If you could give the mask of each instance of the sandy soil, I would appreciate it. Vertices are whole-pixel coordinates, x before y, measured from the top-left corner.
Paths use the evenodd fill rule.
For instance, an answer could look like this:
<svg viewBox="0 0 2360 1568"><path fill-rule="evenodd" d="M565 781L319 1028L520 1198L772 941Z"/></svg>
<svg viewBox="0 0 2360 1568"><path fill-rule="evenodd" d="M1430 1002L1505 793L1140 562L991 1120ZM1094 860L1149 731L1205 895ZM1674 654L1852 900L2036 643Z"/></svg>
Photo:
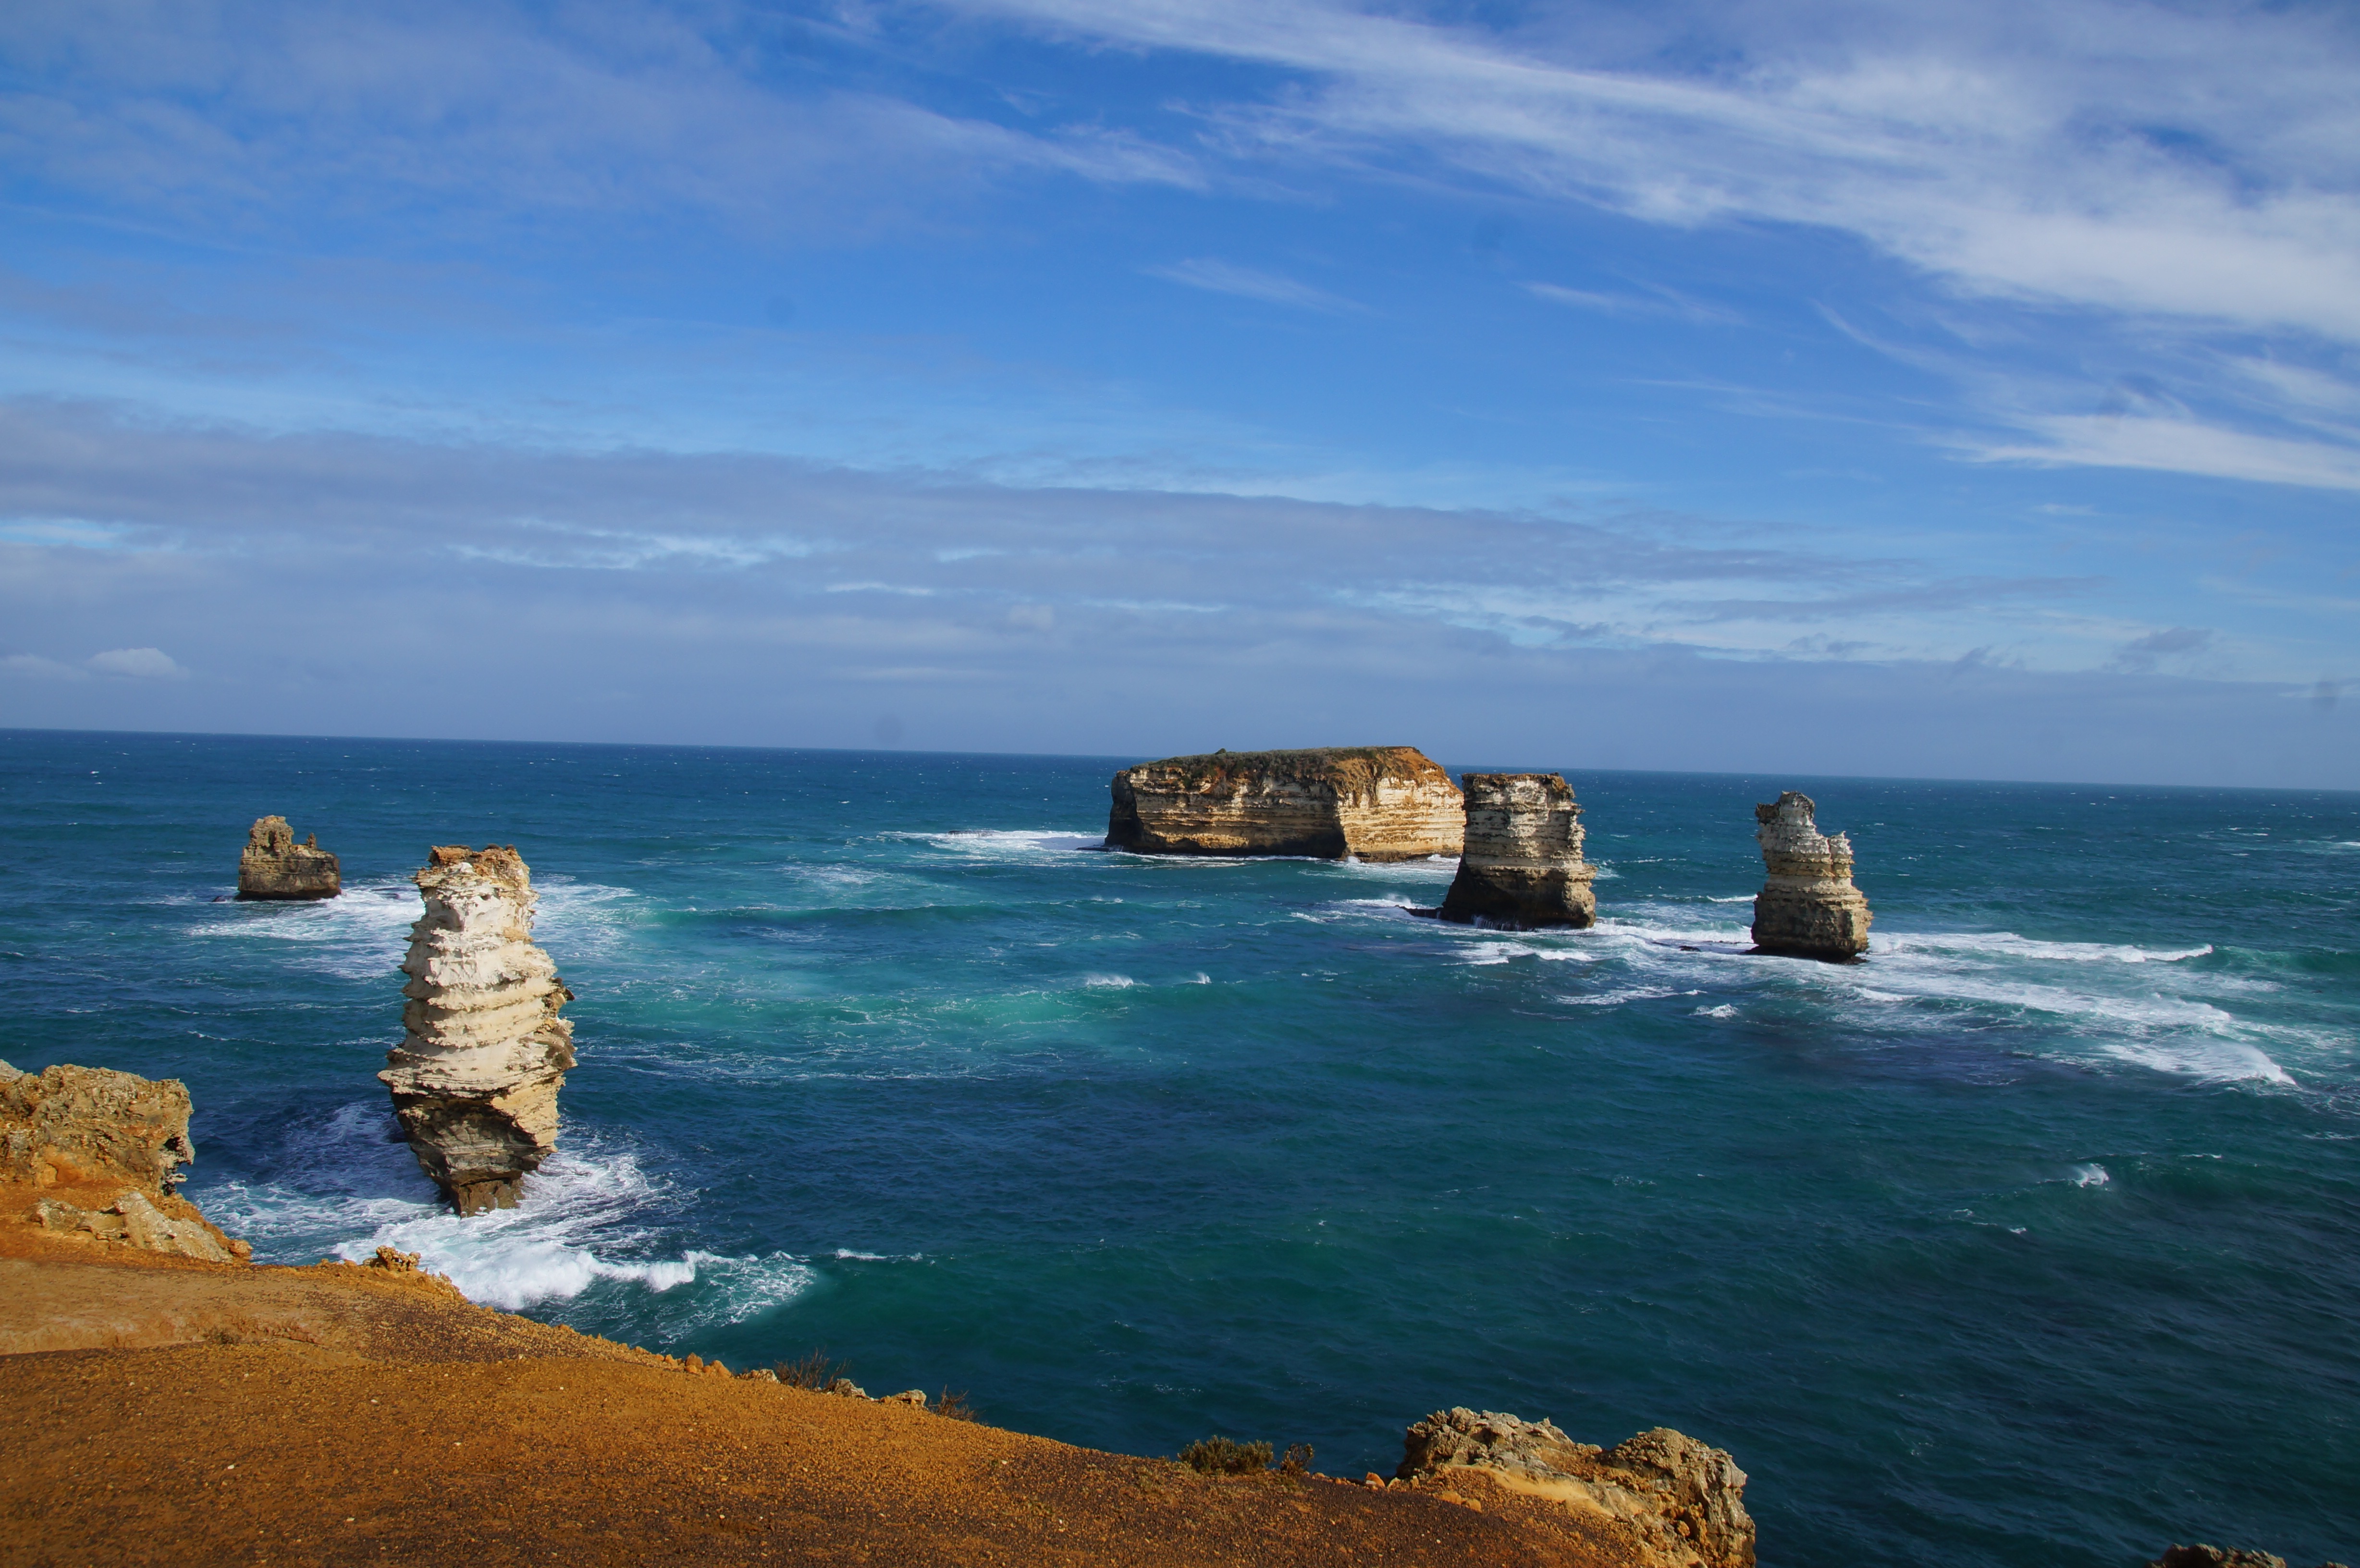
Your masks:
<svg viewBox="0 0 2360 1568"><path fill-rule="evenodd" d="M0 1228L0 1565L429 1563L478 1568L508 1563L1522 1564L1601 1568L1628 1561L1607 1525L1465 1479L1451 1495L1310 1480L1206 1478L1170 1462L1091 1451L920 1411L683 1368L665 1358L469 1305L442 1280L356 1268L254 1269L158 1259Z"/></svg>

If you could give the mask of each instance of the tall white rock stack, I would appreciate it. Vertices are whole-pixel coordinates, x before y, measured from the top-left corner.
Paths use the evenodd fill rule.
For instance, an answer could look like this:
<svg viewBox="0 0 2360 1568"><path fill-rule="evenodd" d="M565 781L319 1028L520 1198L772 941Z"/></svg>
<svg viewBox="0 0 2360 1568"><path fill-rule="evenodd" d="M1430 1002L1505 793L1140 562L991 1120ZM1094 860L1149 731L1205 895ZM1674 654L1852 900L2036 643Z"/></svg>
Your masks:
<svg viewBox="0 0 2360 1568"><path fill-rule="evenodd" d="M1868 950L1872 914L1864 897L1852 883L1852 852L1846 834L1824 835L1816 828L1814 802L1806 795L1789 789L1774 803L1756 805L1757 838L1768 869L1765 886L1755 901L1752 935L1758 949L1769 953L1839 960L1853 959Z"/></svg>
<svg viewBox="0 0 2360 1568"><path fill-rule="evenodd" d="M1463 776L1465 833L1460 865L1438 912L1444 920L1470 923L1479 918L1498 925L1519 927L1589 927L1595 920L1594 868L1583 857L1585 834L1573 792L1560 774L1470 774Z"/></svg>
<svg viewBox="0 0 2360 1568"><path fill-rule="evenodd" d="M425 901L403 964L406 1037L381 1073L415 1157L463 1214L515 1206L522 1176L537 1169L555 1147L559 1120L557 1098L565 1071L574 1065L570 1026L558 1013L573 998L547 953L530 941L534 896L527 867L512 848L439 846L414 877Z"/></svg>

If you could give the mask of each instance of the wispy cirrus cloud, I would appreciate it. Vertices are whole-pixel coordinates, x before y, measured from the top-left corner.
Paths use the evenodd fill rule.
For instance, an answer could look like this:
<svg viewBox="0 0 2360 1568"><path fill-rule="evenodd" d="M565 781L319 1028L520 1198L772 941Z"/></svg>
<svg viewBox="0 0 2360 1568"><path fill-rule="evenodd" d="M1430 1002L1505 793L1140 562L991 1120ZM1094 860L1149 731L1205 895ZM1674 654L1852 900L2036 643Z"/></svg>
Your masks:
<svg viewBox="0 0 2360 1568"><path fill-rule="evenodd" d="M1212 258L1195 258L1142 269L1149 276L1195 289L1291 308L1333 313L1358 312L1366 309L1358 303L1282 275Z"/></svg>

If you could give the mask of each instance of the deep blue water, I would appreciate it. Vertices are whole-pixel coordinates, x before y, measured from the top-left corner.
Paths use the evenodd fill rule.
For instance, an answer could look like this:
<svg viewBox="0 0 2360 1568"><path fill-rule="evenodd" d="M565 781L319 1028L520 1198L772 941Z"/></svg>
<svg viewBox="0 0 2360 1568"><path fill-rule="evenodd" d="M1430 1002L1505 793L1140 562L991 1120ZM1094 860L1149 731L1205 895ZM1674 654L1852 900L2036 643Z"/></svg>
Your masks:
<svg viewBox="0 0 2360 1568"><path fill-rule="evenodd" d="M992 1422L1116 1450L1163 1454L1209 1432L1316 1444L1324 1470L1392 1469L1406 1422L1450 1403L1513 1410L1602 1443L1664 1423L1729 1448L1749 1474L1765 1564L2134 1564L2173 1539L2261 1545L2307 1563L2360 1549L2360 796L1566 771L1586 809L1603 920L1590 932L1510 936L1410 920L1398 906L1437 902L1451 866L1160 860L1097 852L1113 768L1131 760L29 733L0 732L10 897L0 918L0 1054L23 1068L65 1060L186 1080L199 1107L193 1198L270 1261L420 1249L478 1299L737 1367L827 1346L871 1389L965 1388ZM517 844L543 894L539 931L578 996L563 1149L516 1214L464 1221L437 1214L372 1076L399 1032L399 962L430 844ZM1823 827L1851 831L1877 920L1873 956L1846 967L1745 955L1754 803L1790 786L1816 795ZM316 907L223 904L250 820L269 811L343 855L346 895Z"/></svg>

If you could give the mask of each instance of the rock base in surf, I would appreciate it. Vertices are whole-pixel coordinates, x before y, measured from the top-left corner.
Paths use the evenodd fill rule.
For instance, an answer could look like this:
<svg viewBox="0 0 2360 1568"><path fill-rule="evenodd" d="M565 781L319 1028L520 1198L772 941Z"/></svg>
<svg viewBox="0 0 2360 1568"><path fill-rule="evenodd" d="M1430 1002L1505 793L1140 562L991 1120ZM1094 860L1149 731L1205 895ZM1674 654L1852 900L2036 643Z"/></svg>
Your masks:
<svg viewBox="0 0 2360 1568"><path fill-rule="evenodd" d="M1412 746L1229 752L1168 758L1127 768L1113 777L1107 847L1143 854L1254 856L1300 856L1386 862L1459 855L1464 837L1464 811L1459 792L1444 770Z"/></svg>
<svg viewBox="0 0 2360 1568"><path fill-rule="evenodd" d="M1583 859L1584 832L1571 789L1559 774L1469 774L1464 776L1465 831L1460 865L1438 912L1443 920L1470 923L1479 919L1492 924L1519 928L1588 927L1595 920L1594 868Z"/></svg>
<svg viewBox="0 0 2360 1568"><path fill-rule="evenodd" d="M238 899L245 900L310 900L336 897L341 889L339 861L333 854L318 848L314 833L300 844L295 843L290 823L282 817L272 815L257 820L240 858Z"/></svg>
<svg viewBox="0 0 2360 1568"><path fill-rule="evenodd" d="M1641 1549L1631 1568L1754 1568L1756 1530L1742 1501L1747 1477L1728 1454L1668 1428L1653 1429L1609 1449L1574 1442L1552 1423L1461 1407L1437 1412L1407 1429L1398 1478L1414 1481L1459 1469L1481 1470L1510 1490L1553 1498L1625 1524Z"/></svg>
<svg viewBox="0 0 2360 1568"><path fill-rule="evenodd" d="M1755 900L1752 934L1757 948L1765 953L1842 961L1852 960L1868 950L1872 914L1863 895L1852 883L1852 852L1846 834L1822 835L1816 827L1814 802L1807 796L1789 789L1774 803L1756 805L1757 836L1767 871L1765 887Z"/></svg>
<svg viewBox="0 0 2360 1568"><path fill-rule="evenodd" d="M526 866L512 848L442 846L414 877L426 905L403 963L406 1036L380 1073L415 1157L462 1214L516 1206L523 1176L538 1168L557 1144L559 1091L574 1061L570 1026L558 1012L571 997L546 953L530 941L534 896Z"/></svg>

